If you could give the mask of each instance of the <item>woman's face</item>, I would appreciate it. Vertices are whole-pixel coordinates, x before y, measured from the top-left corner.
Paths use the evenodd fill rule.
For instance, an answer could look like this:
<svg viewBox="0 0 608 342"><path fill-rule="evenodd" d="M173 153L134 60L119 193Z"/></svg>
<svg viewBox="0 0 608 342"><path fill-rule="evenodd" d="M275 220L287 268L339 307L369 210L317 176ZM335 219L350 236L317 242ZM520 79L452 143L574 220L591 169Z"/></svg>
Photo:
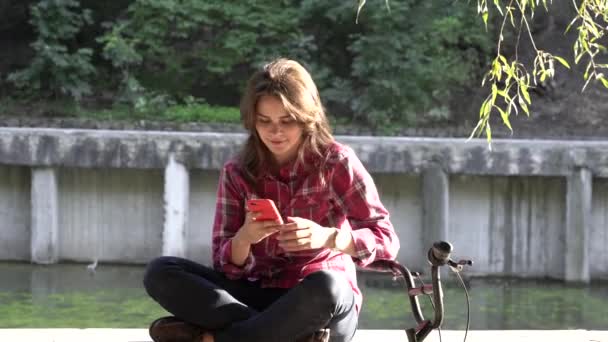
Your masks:
<svg viewBox="0 0 608 342"><path fill-rule="evenodd" d="M256 122L255 126L258 135L264 144L270 151L279 165L289 162L296 158L303 135L303 130L300 124L293 118L289 114L285 109L280 99L274 96L264 95L258 99L256 107Z"/></svg>

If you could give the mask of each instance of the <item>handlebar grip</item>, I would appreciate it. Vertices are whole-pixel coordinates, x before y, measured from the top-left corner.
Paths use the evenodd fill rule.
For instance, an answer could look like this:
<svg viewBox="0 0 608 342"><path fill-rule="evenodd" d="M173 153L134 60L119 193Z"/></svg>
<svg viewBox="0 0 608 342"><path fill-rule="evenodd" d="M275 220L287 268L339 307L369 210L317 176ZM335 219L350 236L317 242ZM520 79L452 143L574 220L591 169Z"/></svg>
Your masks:
<svg viewBox="0 0 608 342"><path fill-rule="evenodd" d="M397 266L394 266L398 263L396 261L388 260L376 260L362 269L367 270L369 270L379 272L393 272L393 269Z"/></svg>

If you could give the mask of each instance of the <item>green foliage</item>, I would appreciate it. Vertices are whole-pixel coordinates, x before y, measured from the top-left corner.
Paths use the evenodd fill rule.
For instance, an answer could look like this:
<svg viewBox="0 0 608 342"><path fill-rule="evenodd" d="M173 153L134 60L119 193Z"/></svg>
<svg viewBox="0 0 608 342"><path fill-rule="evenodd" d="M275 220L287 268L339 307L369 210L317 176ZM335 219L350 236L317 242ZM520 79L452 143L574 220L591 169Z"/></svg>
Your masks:
<svg viewBox="0 0 608 342"><path fill-rule="evenodd" d="M493 4L498 13L503 17L498 39L496 56L489 71L484 78L484 82L489 81L491 91L482 104L479 113L479 120L470 137L481 135L485 133L488 143L491 143L492 132L489 120L493 112L498 112L501 116L503 124L511 130L510 117L513 113L517 114L520 109L527 115L531 115L529 107L532 103L528 90L539 83L543 83L554 77L556 62L570 70L570 64L563 58L537 48L531 31L529 22L533 19L535 11L540 7L548 10L552 0L513 0L508 3L502 0L493 0ZM608 89L608 79L604 74L608 68L608 64L597 63L596 58L601 53L606 52L606 47L600 42L606 35L605 24L608 20L608 0L583 0L573 3L576 8L576 15L566 30L570 30L573 25L577 24L578 37L573 46L575 60L577 64L586 56L588 64L583 75L586 80L583 91L591 80L599 81ZM517 46L521 33L528 34L532 47L536 54L531 73L526 65L519 61L517 54L509 62L501 49L504 37L503 33L508 23L517 30ZM489 13L488 0L478 0L478 11L487 27Z"/></svg>
<svg viewBox="0 0 608 342"><path fill-rule="evenodd" d="M111 29L96 40L103 45L102 56L111 62L114 68L119 70L121 77L119 81L119 88L117 102L122 103L128 103L135 108L145 95L145 90L136 77L133 70L141 64L143 57L137 50L134 40L125 39L124 32L127 26L124 22L120 22L113 25L107 24Z"/></svg>
<svg viewBox="0 0 608 342"><path fill-rule="evenodd" d="M91 48L83 47L74 47L77 35L83 26L92 22L90 10L81 10L79 2L74 0L44 0L31 5L31 17L30 22L37 34L37 39L30 45L36 54L28 67L10 74L7 79L19 88L30 92L35 91L49 92L56 96L58 93L69 96L79 101L83 95L91 94L90 76L94 74L95 69L91 62L93 52Z"/></svg>
<svg viewBox="0 0 608 342"><path fill-rule="evenodd" d="M578 23L578 37L573 47L575 58L575 63L579 63L583 57L587 57L588 61L584 76L586 82L583 88L584 90L591 80L600 81L604 87L608 88L608 77L604 73L608 71L608 64L601 64L596 62L596 57L602 53L607 51L605 44L602 44L602 39L606 37L608 30L606 23L608 23L608 0L582 0L576 9L577 14L566 30L569 30L573 25ZM564 61L558 59L563 65Z"/></svg>
<svg viewBox="0 0 608 342"><path fill-rule="evenodd" d="M31 24L40 32L36 57L30 67L12 75L12 81L35 91L60 89L77 99L93 90L95 94L111 94L114 105L131 107L133 116L158 115L175 106L181 108L171 117L205 119L195 103L182 108L178 100L191 96L215 106L236 106L248 75L263 63L280 56L299 60L311 71L330 113L342 121L373 126L380 132L392 133L398 124L415 124L417 120L446 120L450 115L448 103L454 90L467 86L480 77L480 67L485 65L491 44L468 4L458 1L446 3L442 0L389 2L385 0L360 12L356 24L357 8L351 3L320 0L263 0L252 2L210 2L195 0L133 0L114 5L114 15L110 15L107 8L95 19L112 18L110 23L93 22L95 38L88 36L82 41L97 42L96 51L80 46L76 37L100 9L89 4L97 12L81 11L77 0L40 1L31 11L38 11ZM89 77L93 71L91 55L96 56L95 65L101 77L92 90ZM42 45L60 51L61 58L48 57ZM56 9L39 12L42 5ZM39 80L53 81L32 87ZM222 121L225 116L211 117Z"/></svg>
<svg viewBox="0 0 608 342"><path fill-rule="evenodd" d="M202 122L225 123L240 123L241 119L239 109L235 107L212 106L194 98L191 97L186 100L186 105L175 105L168 108L164 111L164 116L170 120L188 122Z"/></svg>
<svg viewBox="0 0 608 342"><path fill-rule="evenodd" d="M356 82L353 86L355 100L351 104L354 113L364 114L369 122L386 126L398 122L413 123L424 113L435 112L446 104L453 91L468 84L479 76L478 68L485 64L491 44L483 29L473 23L473 13L466 3L429 1L425 2L413 1L391 2L390 12L383 6L368 7L361 15L362 32L352 35L353 42L349 48L353 55L352 72Z"/></svg>
<svg viewBox="0 0 608 342"><path fill-rule="evenodd" d="M240 124L240 113L239 108L210 105L203 100L192 97L187 97L182 103L178 103L165 95L156 94L152 96L142 96L133 108L131 105L115 105L111 109L95 110L81 108L77 109L78 115L82 117L91 117L101 120L148 120L178 122L224 123ZM4 103L0 100L0 115L3 115L3 108L9 108L11 102Z"/></svg>
<svg viewBox="0 0 608 342"><path fill-rule="evenodd" d="M101 40L104 44L104 56L120 69L128 66L129 73L123 72L123 95L132 103L139 103L146 89L167 93L172 96L196 95L195 88L205 90L200 95L212 103L235 104L248 74L256 67L270 59L282 56L298 59L311 70L332 113L388 129L394 122L413 123L417 112L444 110L452 89L462 86L476 77L478 67L484 63L490 44L482 30L474 25L474 13L465 5L458 2L448 5L441 1L431 1L421 5L413 5L414 0L363 12L359 25L354 23L351 5L318 0L296 1L269 1L225 3L165 0L161 1L135 0L125 14Z"/></svg>
<svg viewBox="0 0 608 342"><path fill-rule="evenodd" d="M290 1L267 1L226 3L222 2L206 2L195 0L136 0L128 8L124 19L120 20L112 31L106 33L100 40L104 43L104 55L116 66L134 68L142 59L147 62L136 70L138 76L123 77L123 84L136 77L144 88L164 91L174 95L192 94L192 87L212 90L206 97L213 98L213 89L224 90L229 87L233 93L239 91L252 67L264 61L291 52L302 39L297 24L297 10ZM174 85L174 89L167 89L166 84ZM159 78L164 83L158 85Z"/></svg>

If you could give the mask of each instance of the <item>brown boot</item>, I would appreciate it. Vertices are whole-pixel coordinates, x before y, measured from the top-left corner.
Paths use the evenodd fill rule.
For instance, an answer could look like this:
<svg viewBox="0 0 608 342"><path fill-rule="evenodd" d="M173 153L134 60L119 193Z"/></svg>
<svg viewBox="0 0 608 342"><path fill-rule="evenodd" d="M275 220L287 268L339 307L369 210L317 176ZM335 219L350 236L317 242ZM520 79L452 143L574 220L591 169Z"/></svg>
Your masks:
<svg viewBox="0 0 608 342"><path fill-rule="evenodd" d="M306 337L298 339L296 342L328 342L330 337L330 330L328 329L321 329Z"/></svg>
<svg viewBox="0 0 608 342"><path fill-rule="evenodd" d="M150 336L154 342L199 342L204 332L202 328L186 322L172 316L166 316L153 321L149 328L149 332Z"/></svg>

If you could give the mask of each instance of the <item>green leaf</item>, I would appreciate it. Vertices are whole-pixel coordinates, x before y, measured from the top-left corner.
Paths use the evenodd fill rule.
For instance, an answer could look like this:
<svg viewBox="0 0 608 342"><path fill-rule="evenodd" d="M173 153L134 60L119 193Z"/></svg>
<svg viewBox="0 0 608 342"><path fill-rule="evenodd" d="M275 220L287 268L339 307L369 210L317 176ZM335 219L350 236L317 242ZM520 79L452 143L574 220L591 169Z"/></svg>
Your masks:
<svg viewBox="0 0 608 342"><path fill-rule="evenodd" d="M479 115L480 118L484 117L486 112L486 108L488 105L488 103L489 99L486 99L482 104L480 108Z"/></svg>
<svg viewBox="0 0 608 342"><path fill-rule="evenodd" d="M504 15L502 11L502 9L500 5L500 1L498 0L494 0L494 4L502 17Z"/></svg>
<svg viewBox="0 0 608 342"><path fill-rule="evenodd" d="M358 24L358 20L360 13L361 10L364 6L366 2L366 0L359 0L359 2L357 10L356 19L355 23Z"/></svg>
<svg viewBox="0 0 608 342"><path fill-rule="evenodd" d="M599 79L602 83L604 87L608 88L608 81L607 79L602 77L603 78L599 78Z"/></svg>
<svg viewBox="0 0 608 342"><path fill-rule="evenodd" d="M569 69L570 69L570 65L568 64L566 60L558 56L554 56L554 58L564 66Z"/></svg>
<svg viewBox="0 0 608 342"><path fill-rule="evenodd" d="M511 126L509 118L509 114L504 111L504 110L497 106L496 107L498 111L499 111L504 124L510 129L511 133L513 133L513 130Z"/></svg>
<svg viewBox="0 0 608 342"><path fill-rule="evenodd" d="M568 25L565 31L565 33L568 33L573 24L578 20L578 17L575 17Z"/></svg>
<svg viewBox="0 0 608 342"><path fill-rule="evenodd" d="M513 11L511 10L508 11L508 16L510 20L512 26L515 27L515 22L514 20Z"/></svg>
<svg viewBox="0 0 608 342"><path fill-rule="evenodd" d="M528 103L529 104L531 104L531 99L528 91L528 87L526 84L522 83L520 86L520 89L522 94L524 98Z"/></svg>
<svg viewBox="0 0 608 342"><path fill-rule="evenodd" d="M586 68L584 75L583 75L585 80L587 80L589 76L589 73L591 69L592 65L592 63L589 63Z"/></svg>
<svg viewBox="0 0 608 342"><path fill-rule="evenodd" d="M514 100L515 99L510 99L508 102L508 109L507 107L508 113L511 113L511 110L514 110L516 115L520 114L519 113L519 110L517 106L515 105Z"/></svg>
<svg viewBox="0 0 608 342"><path fill-rule="evenodd" d="M502 77L502 68L498 60L495 59L492 66L492 72L498 81L500 81Z"/></svg>
<svg viewBox="0 0 608 342"><path fill-rule="evenodd" d="M584 38L582 41L581 39L581 44L584 51L588 51L590 50L589 47L588 43Z"/></svg>

